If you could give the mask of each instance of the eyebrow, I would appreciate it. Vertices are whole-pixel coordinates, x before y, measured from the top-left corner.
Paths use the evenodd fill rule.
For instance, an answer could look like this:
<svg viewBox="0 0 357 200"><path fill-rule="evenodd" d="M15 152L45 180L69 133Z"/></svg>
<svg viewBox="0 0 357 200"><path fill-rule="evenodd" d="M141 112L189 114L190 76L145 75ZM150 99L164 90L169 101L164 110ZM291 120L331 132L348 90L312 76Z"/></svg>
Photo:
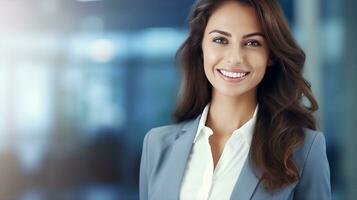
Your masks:
<svg viewBox="0 0 357 200"><path fill-rule="evenodd" d="M259 32L253 32L255 33L250 33L242 36L242 38L246 38L254 36L260 36L265 38L265 35L263 33ZM215 29L215 30L210 31L209 34L216 32L217 33L221 33L219 34L225 35L229 37L233 37L232 36L230 33L220 30Z"/></svg>

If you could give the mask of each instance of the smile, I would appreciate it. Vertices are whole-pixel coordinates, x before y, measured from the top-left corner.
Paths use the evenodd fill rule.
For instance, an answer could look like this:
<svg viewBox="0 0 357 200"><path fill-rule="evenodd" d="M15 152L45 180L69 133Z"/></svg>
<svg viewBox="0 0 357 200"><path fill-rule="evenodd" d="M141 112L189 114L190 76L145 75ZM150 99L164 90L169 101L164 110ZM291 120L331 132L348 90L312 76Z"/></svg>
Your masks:
<svg viewBox="0 0 357 200"><path fill-rule="evenodd" d="M251 72L246 72L240 71L234 72L221 69L219 69L217 70L223 79L230 82L237 82L242 80L246 78L245 77Z"/></svg>

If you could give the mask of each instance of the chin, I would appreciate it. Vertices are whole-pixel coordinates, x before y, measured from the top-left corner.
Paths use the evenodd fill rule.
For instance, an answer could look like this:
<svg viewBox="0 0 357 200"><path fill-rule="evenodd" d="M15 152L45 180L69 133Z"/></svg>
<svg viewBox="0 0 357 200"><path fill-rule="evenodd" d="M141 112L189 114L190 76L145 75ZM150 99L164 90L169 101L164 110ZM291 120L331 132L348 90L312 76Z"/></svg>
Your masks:
<svg viewBox="0 0 357 200"><path fill-rule="evenodd" d="M233 90L229 88L222 88L220 89L216 89L219 94L222 95L229 97L238 97L246 93L246 91L238 90Z"/></svg>

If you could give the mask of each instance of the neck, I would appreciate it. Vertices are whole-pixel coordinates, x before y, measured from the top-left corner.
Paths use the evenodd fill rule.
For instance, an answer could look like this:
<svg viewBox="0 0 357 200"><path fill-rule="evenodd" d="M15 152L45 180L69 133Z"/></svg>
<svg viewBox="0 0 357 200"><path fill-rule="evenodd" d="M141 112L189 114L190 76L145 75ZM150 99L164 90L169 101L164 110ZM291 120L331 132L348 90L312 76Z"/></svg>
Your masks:
<svg viewBox="0 0 357 200"><path fill-rule="evenodd" d="M223 136L228 136L232 134L234 130L239 128L252 118L257 104L256 95L255 91L236 97L224 95L217 92L213 90L212 98L208 115L207 120L206 126L210 127L214 131L212 132L220 134Z"/></svg>

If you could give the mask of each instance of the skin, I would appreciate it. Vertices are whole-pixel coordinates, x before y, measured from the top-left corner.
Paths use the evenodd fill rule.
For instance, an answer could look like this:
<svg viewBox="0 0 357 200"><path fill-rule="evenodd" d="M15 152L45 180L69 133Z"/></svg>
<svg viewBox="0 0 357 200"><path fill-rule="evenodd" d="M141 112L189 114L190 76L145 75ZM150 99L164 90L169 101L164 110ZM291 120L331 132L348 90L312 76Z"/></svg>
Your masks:
<svg viewBox="0 0 357 200"><path fill-rule="evenodd" d="M257 102L257 86L262 80L269 62L269 50L259 21L254 9L252 7L233 1L227 1L217 8L210 17L205 30L202 43L203 59L205 74L212 86L212 98L210 108L207 119L206 126L210 127L213 131L213 135L210 136L209 140L215 167L223 151L224 146L226 142L235 130L239 128L252 118ZM218 69L225 69L229 71L233 69L239 69L249 72L248 76L242 81L237 83L226 82L219 74Z"/></svg>

